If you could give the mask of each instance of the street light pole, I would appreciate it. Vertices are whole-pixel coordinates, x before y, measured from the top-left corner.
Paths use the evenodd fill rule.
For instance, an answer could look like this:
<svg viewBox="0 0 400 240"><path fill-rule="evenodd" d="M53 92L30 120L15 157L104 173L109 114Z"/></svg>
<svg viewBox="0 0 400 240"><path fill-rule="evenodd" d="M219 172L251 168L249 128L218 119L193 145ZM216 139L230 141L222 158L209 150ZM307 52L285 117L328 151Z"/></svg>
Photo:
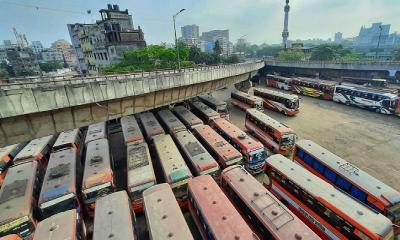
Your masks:
<svg viewBox="0 0 400 240"><path fill-rule="evenodd" d="M380 31L379 35L378 40L376 51L376 55L375 57L377 60L378 55L378 51L380 44L381 37L382 31L382 26L379 26Z"/></svg>
<svg viewBox="0 0 400 240"><path fill-rule="evenodd" d="M181 71L180 60L179 50L177 37L176 30L176 19L177 15L184 11L186 9L181 9L179 12L173 15L173 20L174 30L175 42L177 54L178 62L178 67L179 71Z"/></svg>

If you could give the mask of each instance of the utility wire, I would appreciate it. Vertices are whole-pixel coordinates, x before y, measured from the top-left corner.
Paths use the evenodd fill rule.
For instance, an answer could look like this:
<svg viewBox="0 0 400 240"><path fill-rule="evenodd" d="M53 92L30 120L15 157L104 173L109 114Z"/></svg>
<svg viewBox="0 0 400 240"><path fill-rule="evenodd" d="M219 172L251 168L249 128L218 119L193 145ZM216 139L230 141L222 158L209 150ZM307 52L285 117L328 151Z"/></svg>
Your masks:
<svg viewBox="0 0 400 240"><path fill-rule="evenodd" d="M59 12L72 13L87 15L85 14L91 14L91 10L87 10L86 12L75 11L71 10L65 10L54 8L45 7L37 5L33 5L21 3L4 1L1 1L0 3L3 3L18 6L35 9L38 10L43 10Z"/></svg>

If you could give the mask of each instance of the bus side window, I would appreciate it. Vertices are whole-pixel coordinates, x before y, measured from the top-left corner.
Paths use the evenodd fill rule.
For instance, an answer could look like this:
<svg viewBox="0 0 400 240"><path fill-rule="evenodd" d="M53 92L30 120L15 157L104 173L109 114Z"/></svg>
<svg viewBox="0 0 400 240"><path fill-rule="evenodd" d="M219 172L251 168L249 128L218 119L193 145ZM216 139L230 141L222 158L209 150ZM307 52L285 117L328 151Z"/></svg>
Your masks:
<svg viewBox="0 0 400 240"><path fill-rule="evenodd" d="M336 175L336 173L328 168L326 168L325 171L324 175L330 182L335 183Z"/></svg>
<svg viewBox="0 0 400 240"><path fill-rule="evenodd" d="M318 173L323 174L326 167L321 163L317 160L316 159L313 163L313 167Z"/></svg>
<svg viewBox="0 0 400 240"><path fill-rule="evenodd" d="M313 167L313 163L315 160L313 157L304 152L304 158L303 158L305 163L311 167Z"/></svg>
<svg viewBox="0 0 400 240"><path fill-rule="evenodd" d="M363 191L357 187L353 185L351 188L350 194L354 197L361 201L361 202L365 202L367 197L367 194Z"/></svg>
<svg viewBox="0 0 400 240"><path fill-rule="evenodd" d="M351 185L348 181L343 178L339 176L337 176L336 185L340 188L346 191L347 193L350 189Z"/></svg>

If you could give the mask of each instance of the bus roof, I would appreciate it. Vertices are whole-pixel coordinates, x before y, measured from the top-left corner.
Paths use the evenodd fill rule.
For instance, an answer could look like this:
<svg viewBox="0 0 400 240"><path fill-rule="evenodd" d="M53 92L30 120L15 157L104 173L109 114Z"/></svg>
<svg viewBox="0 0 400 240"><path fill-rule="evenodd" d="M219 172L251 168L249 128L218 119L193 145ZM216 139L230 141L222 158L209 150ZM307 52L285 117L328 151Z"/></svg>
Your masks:
<svg viewBox="0 0 400 240"><path fill-rule="evenodd" d="M237 90L235 90L230 93L233 95L235 95L243 97L248 99L254 102L261 101L261 102L263 101L262 98L256 96L248 95L250 94Z"/></svg>
<svg viewBox="0 0 400 240"><path fill-rule="evenodd" d="M21 143L19 144L15 144L3 147L4 148L0 148L0 172L4 170L7 166L11 160L13 160L18 153L26 144L27 143Z"/></svg>
<svg viewBox="0 0 400 240"><path fill-rule="evenodd" d="M277 96L282 98L287 99L291 101L296 101L300 98L298 96L294 94L290 94L273 90L268 89L264 88L254 88L254 93L258 92L262 94L267 94Z"/></svg>
<svg viewBox="0 0 400 240"><path fill-rule="evenodd" d="M199 125L203 124L203 121L194 114L189 110L183 106L175 106L173 109L173 110L180 120L189 127L196 126L194 125Z"/></svg>
<svg viewBox="0 0 400 240"><path fill-rule="evenodd" d="M133 187L143 184L156 181L155 175L147 143L144 142L136 144L129 144L127 147L127 172L128 190Z"/></svg>
<svg viewBox="0 0 400 240"><path fill-rule="evenodd" d="M139 114L139 118L143 127L144 132L147 138L151 138L154 136L161 134L165 134L165 131L157 120L152 112L144 112Z"/></svg>
<svg viewBox="0 0 400 240"><path fill-rule="evenodd" d="M181 177L187 178L191 178L192 175L173 140L169 134L159 135L153 138L155 148L166 179L165 179L168 183L172 183L180 180Z"/></svg>
<svg viewBox="0 0 400 240"><path fill-rule="evenodd" d="M234 165L223 170L222 175L232 187L232 188L241 199L246 204L265 226L268 226L268 230L274 237L274 239L297 240L301 237L300 239L305 239L309 240L314 239L320 239L316 234L293 213L270 192L255 178L245 170L242 166ZM273 215L272 213L276 212L279 214Z"/></svg>
<svg viewBox="0 0 400 240"><path fill-rule="evenodd" d="M343 159L317 144L310 140L305 140L303 139L296 142L296 145L307 152L312 155L330 168L337 172L341 174L346 178L368 192L372 195L378 198L382 198L387 201L392 205L400 202L400 192L394 189L372 176Z"/></svg>
<svg viewBox="0 0 400 240"><path fill-rule="evenodd" d="M227 105L227 103L214 97L210 94L202 94L197 97L200 98L200 100L207 102L216 106Z"/></svg>
<svg viewBox="0 0 400 240"><path fill-rule="evenodd" d="M193 130L199 135L212 147L215 152L224 159L225 162L237 158L242 158L242 154L237 150L230 144L221 136L216 132L208 125L203 125Z"/></svg>
<svg viewBox="0 0 400 240"><path fill-rule="evenodd" d="M248 151L257 150L255 149L263 148L263 145L258 141L250 137L238 127L234 125L225 119L220 118L222 119L218 119L214 120L214 125L221 129L221 130L225 132L237 143L241 144L247 148L248 148Z"/></svg>
<svg viewBox="0 0 400 240"><path fill-rule="evenodd" d="M73 149L69 148L69 149L62 150L51 154L43 182L38 203L39 205L51 200L65 195L69 193L73 193L76 197L76 165L77 157L76 153Z"/></svg>
<svg viewBox="0 0 400 240"><path fill-rule="evenodd" d="M85 140L85 144L87 144L91 141L104 138L107 138L106 133L106 122L100 122L98 123L92 124L88 127Z"/></svg>
<svg viewBox="0 0 400 240"><path fill-rule="evenodd" d="M125 143L132 142L140 142L144 141L144 138L137 121L136 120L135 116L131 115L129 116L125 116L120 119L124 140Z"/></svg>
<svg viewBox="0 0 400 240"><path fill-rule="evenodd" d="M280 79L289 80L293 79L292 78L288 77L286 77L278 75L270 74L265 75L268 77L272 77Z"/></svg>
<svg viewBox="0 0 400 240"><path fill-rule="evenodd" d="M195 108L200 111L209 118L211 119L216 117L220 117L220 114L202 102L198 101L193 101L195 102L191 102L191 105Z"/></svg>
<svg viewBox="0 0 400 240"><path fill-rule="evenodd" d="M207 175L199 176L189 181L188 186L189 191L196 203L197 208L201 211L212 231L216 239L258 239L245 221L211 176Z"/></svg>
<svg viewBox="0 0 400 240"><path fill-rule="evenodd" d="M346 84L337 85L336 88L343 88L366 93L378 94L392 98L394 98L399 97L397 89L381 88L375 88L362 86L351 84L346 83Z"/></svg>
<svg viewBox="0 0 400 240"><path fill-rule="evenodd" d="M302 77L295 77L297 78L292 78L292 80L297 81L312 83L319 84L323 85L334 86L338 84L338 82L334 81L318 79Z"/></svg>
<svg viewBox="0 0 400 240"><path fill-rule="evenodd" d="M66 211L54 215L50 217L39 222L36 228L34 235L34 240L40 240L44 239L48 240L71 239L75 239L77 228L77 211L74 209Z"/></svg>
<svg viewBox="0 0 400 240"><path fill-rule="evenodd" d="M194 239L174 195L171 188L167 183L163 183L154 186L144 191L143 196L145 213L149 234L151 239L166 239L170 238L179 239L188 239L186 240Z"/></svg>
<svg viewBox="0 0 400 240"><path fill-rule="evenodd" d="M186 126L168 109L166 109L158 111L158 116L159 116L161 121L167 128L170 134L175 133L179 131L183 131L186 130Z"/></svg>
<svg viewBox="0 0 400 240"><path fill-rule="evenodd" d="M62 132L59 135L53 146L53 150L57 151L65 147L70 144L76 143L80 133L80 129L79 128L75 128L77 129L74 129Z"/></svg>
<svg viewBox="0 0 400 240"><path fill-rule="evenodd" d="M50 135L41 138L35 139L28 143L17 155L14 159L14 163L18 162L18 161L30 158L41 159L45 153L44 151L50 150L50 148L53 144L55 140L56 135Z"/></svg>
<svg viewBox="0 0 400 240"><path fill-rule="evenodd" d="M190 131L182 131L175 134L176 138L175 139L178 143L185 154L190 160L191 163L196 170L198 174L200 174L205 171L213 169L219 169L219 165L205 148L201 144Z"/></svg>
<svg viewBox="0 0 400 240"><path fill-rule="evenodd" d="M136 239L132 221L134 214L130 206L130 201L126 192L124 191L118 191L120 192L115 192L100 198L96 200L95 216L94 220L93 239L99 240L118 239L131 240Z"/></svg>
<svg viewBox="0 0 400 240"><path fill-rule="evenodd" d="M294 133L294 131L290 128L281 123L270 117L264 113L261 112L256 109L252 108L246 110L247 113L252 115L252 116L265 123L269 126L281 132L282 133Z"/></svg>
<svg viewBox="0 0 400 240"><path fill-rule="evenodd" d="M318 177L296 163L279 154L275 154L268 158L267 163L293 181L297 185L316 198L324 200L339 210L343 216L345 215L352 219L362 226L381 236L383 236L388 233L392 227L390 220L381 214L373 211L361 204L333 186Z"/></svg>
<svg viewBox="0 0 400 240"><path fill-rule="evenodd" d="M87 189L97 185L102 184L108 181L112 181L112 172L110 162L109 144L107 139L100 139L89 142L87 146L86 153L84 172L82 189Z"/></svg>
<svg viewBox="0 0 400 240"><path fill-rule="evenodd" d="M9 169L2 186L0 190L0 225L4 224L8 222L28 215L32 213L32 201L34 190L37 171L37 161L31 161L18 165L14 166Z"/></svg>

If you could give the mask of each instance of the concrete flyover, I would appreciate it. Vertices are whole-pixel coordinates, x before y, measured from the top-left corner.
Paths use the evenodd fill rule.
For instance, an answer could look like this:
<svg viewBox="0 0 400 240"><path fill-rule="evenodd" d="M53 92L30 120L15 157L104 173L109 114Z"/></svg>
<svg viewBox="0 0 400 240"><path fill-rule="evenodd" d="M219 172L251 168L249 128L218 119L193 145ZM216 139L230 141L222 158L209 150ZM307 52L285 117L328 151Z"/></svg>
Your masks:
<svg viewBox="0 0 400 240"><path fill-rule="evenodd" d="M400 79L400 61L328 61L289 61L267 60L265 62L267 70L280 70L288 72L308 74L311 75L316 73L320 73L320 75L327 75L330 77L351 76L358 77L371 77L394 78Z"/></svg>
<svg viewBox="0 0 400 240"><path fill-rule="evenodd" d="M66 79L47 79L41 80L33 79L16 83L0 85L0 146L24 141L91 124L97 122L109 120L186 100L199 94L214 91L230 85L245 81L257 74L258 70L264 67L263 61L235 64L185 69L180 72L175 70L137 73Z"/></svg>

